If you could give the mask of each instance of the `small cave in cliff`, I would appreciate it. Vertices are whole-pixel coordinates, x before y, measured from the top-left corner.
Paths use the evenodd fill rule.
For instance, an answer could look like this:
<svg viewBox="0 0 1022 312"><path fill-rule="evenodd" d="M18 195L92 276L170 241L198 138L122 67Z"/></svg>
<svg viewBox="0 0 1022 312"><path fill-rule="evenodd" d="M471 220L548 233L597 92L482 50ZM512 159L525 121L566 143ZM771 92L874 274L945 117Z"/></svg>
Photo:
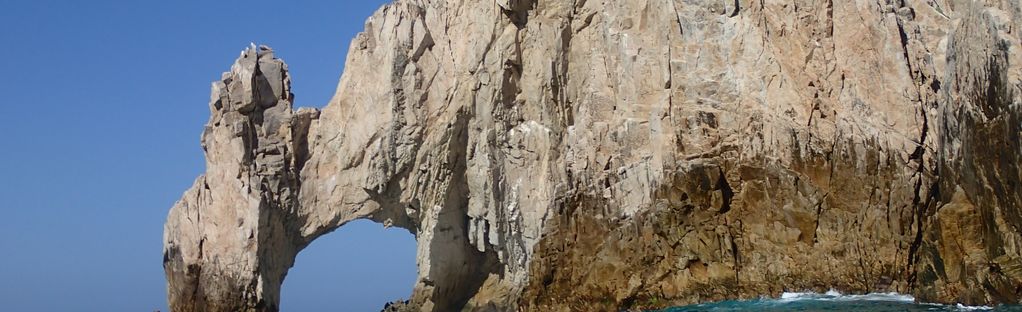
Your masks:
<svg viewBox="0 0 1022 312"><path fill-rule="evenodd" d="M405 229L395 227L385 228L382 224L367 220L355 220L333 232L317 239L297 256L294 267L290 269L284 281L281 292L281 311L330 311L339 309L347 311L378 311L388 302L407 299L411 294L416 281L416 242L414 236Z"/></svg>

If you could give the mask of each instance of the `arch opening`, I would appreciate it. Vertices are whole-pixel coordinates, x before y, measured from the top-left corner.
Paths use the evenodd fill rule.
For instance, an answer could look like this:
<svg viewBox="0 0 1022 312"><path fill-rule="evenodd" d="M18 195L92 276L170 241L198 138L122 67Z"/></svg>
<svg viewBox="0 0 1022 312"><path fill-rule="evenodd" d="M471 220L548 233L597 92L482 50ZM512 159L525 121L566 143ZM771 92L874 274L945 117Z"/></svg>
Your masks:
<svg viewBox="0 0 1022 312"><path fill-rule="evenodd" d="M407 299L412 293L417 277L415 237L408 230L396 227L385 228L382 224L365 219L359 219L346 224L335 231L318 238L298 254L294 265L288 272L281 289L281 311L379 311L389 302Z"/></svg>

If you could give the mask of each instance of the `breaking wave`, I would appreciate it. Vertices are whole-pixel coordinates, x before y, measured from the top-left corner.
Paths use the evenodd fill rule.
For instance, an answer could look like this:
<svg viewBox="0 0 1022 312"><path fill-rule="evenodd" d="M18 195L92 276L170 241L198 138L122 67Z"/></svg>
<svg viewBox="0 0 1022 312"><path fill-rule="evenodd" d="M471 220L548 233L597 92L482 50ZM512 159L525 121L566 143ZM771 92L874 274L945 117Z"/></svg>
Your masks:
<svg viewBox="0 0 1022 312"><path fill-rule="evenodd" d="M834 290L823 293L801 292L785 292L778 298L764 298L753 300L727 301L686 306L666 309L660 312L680 312L713 311L727 312L732 311L867 311L884 312L905 311L909 312L924 311L943 312L980 311L1022 311L1022 307L1016 306L1002 306L994 307L982 306L946 305L926 303L917 303L914 296L896 293L875 293L856 295L857 294L846 295Z"/></svg>
<svg viewBox="0 0 1022 312"><path fill-rule="evenodd" d="M831 290L823 294L803 292L786 292L782 294L780 298L775 300L782 303L801 301L871 301L888 302L915 303L914 296L895 293L873 293L862 295L844 295L834 290Z"/></svg>

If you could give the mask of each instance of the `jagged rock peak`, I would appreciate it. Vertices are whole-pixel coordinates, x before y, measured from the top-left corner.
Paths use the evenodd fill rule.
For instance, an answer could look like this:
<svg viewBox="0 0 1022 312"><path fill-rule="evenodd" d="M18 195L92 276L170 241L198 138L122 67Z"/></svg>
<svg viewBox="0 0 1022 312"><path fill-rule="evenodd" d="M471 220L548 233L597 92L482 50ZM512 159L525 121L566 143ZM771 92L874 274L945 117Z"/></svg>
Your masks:
<svg viewBox="0 0 1022 312"><path fill-rule="evenodd" d="M299 173L308 155L307 139L308 130L318 116L318 111L305 109L293 112L289 78L286 64L275 56L270 48L252 46L242 52L230 71L223 74L221 80L213 83L210 103L211 117L201 138L207 160L206 171L172 208L165 228L164 245L164 266L167 274L169 303L173 311L260 311L277 310L280 285L298 250L303 246L289 219L297 208L296 201L299 188Z"/></svg>

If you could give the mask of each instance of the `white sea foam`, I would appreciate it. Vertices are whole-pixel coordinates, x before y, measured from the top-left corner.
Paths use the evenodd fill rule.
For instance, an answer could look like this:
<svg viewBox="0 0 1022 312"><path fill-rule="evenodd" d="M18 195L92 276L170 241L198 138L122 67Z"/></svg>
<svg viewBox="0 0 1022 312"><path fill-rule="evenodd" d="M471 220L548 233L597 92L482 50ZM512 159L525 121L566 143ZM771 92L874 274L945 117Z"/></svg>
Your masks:
<svg viewBox="0 0 1022 312"><path fill-rule="evenodd" d="M961 311L978 311L991 310L994 308L987 306L969 306L963 305L959 303L955 307Z"/></svg>
<svg viewBox="0 0 1022 312"><path fill-rule="evenodd" d="M780 303L788 303L802 301L828 301L832 302L853 301L876 301L906 303L912 303L916 302L915 298L909 295L892 292L884 293L873 293L858 295L845 295L836 290L832 289L824 293L804 292L784 292L776 301ZM952 306L930 303L920 303L926 305L931 305L937 307L952 307L959 311L982 311L993 310L993 308L988 306L968 306L960 304Z"/></svg>
<svg viewBox="0 0 1022 312"><path fill-rule="evenodd" d="M913 296L896 293L873 293L861 295L845 295L832 289L822 294L809 292L786 292L782 294L779 300L783 302L790 302L802 300L833 301L886 301L912 303L916 300Z"/></svg>

